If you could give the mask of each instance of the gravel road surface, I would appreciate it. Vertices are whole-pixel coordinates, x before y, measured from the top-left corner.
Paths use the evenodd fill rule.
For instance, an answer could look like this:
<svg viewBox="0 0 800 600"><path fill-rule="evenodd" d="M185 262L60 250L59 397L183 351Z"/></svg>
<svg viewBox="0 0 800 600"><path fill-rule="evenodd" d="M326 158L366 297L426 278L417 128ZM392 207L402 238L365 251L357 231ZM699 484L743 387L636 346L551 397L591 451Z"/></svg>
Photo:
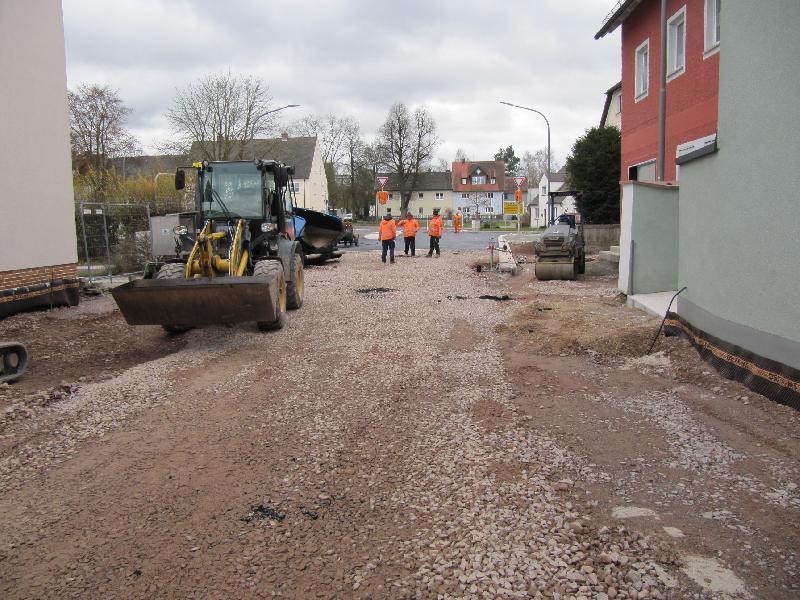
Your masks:
<svg viewBox="0 0 800 600"><path fill-rule="evenodd" d="M88 299L78 308L13 316L0 323L0 338L17 338L34 348L30 374L0 391L0 597L22 598L796 598L798 594L798 459L800 423L795 412L771 403L710 372L682 339L660 340L655 356L642 356L659 322L618 302L611 275L592 262L587 277L579 282L535 282L529 269L513 279L473 270L486 253L446 252L438 259L400 257L394 265L381 264L376 253L356 253L306 272L306 302L281 332L258 333L254 326L210 327L168 337L155 327L127 328L108 297Z"/></svg>

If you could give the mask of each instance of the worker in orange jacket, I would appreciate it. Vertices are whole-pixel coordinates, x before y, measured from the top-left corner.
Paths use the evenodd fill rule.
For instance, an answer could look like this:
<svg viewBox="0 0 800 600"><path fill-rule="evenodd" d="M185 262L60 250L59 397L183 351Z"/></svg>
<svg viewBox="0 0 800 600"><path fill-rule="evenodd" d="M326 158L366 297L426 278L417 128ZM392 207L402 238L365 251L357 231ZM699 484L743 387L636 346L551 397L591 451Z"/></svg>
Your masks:
<svg viewBox="0 0 800 600"><path fill-rule="evenodd" d="M439 241L443 233L444 227L442 219L439 213L439 209L433 209L433 216L429 222L427 232L430 238L430 247L427 256L431 257L435 250L437 259L440 255Z"/></svg>
<svg viewBox="0 0 800 600"><path fill-rule="evenodd" d="M405 219L402 220L397 224L404 229L403 237L404 235L404 254L408 255L410 249L411 256L415 256L415 237L420 228L420 224L418 220L414 219L412 213L408 212Z"/></svg>
<svg viewBox="0 0 800 600"><path fill-rule="evenodd" d="M454 229L456 234L460 232L462 228L462 215L459 208L455 215L453 219L454 225Z"/></svg>
<svg viewBox="0 0 800 600"><path fill-rule="evenodd" d="M391 264L395 262L394 254L396 231L396 224L392 217L391 213L387 211L380 223L379 228L379 236L382 246L382 252L381 259L383 263L386 263L387 251L389 252L390 260Z"/></svg>

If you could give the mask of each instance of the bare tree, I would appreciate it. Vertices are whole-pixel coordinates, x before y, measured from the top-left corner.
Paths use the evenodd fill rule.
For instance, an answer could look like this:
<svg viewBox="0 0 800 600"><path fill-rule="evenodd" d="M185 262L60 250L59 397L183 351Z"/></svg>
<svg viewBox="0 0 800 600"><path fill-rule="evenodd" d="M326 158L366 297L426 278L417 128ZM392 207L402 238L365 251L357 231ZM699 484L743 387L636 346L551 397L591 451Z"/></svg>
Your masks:
<svg viewBox="0 0 800 600"><path fill-rule="evenodd" d="M459 147L456 152L456 154L454 160L455 162L468 161L470 160L464 149Z"/></svg>
<svg viewBox="0 0 800 600"><path fill-rule="evenodd" d="M208 160L220 160L243 159L248 145L256 137L266 135L274 130L273 119L269 116L272 98L269 93L269 88L263 80L250 76L234 75L230 72L210 74L178 91L166 115L178 144L187 149L195 142L199 144L201 158Z"/></svg>
<svg viewBox="0 0 800 600"><path fill-rule="evenodd" d="M388 166L395 176L401 195L401 214L405 214L418 181L419 173L431 162L436 147L439 143L435 121L425 107L418 107L412 115L403 103L395 103L390 109L386 120L378 132L377 146L382 162Z"/></svg>
<svg viewBox="0 0 800 600"><path fill-rule="evenodd" d="M344 145L343 143L346 163L346 170L349 177L350 189L348 207L351 213L357 205L357 197L358 195L356 181L359 174L363 169L365 165L365 145L361 135L360 128L357 122L353 118L348 118L343 121Z"/></svg>
<svg viewBox="0 0 800 600"><path fill-rule="evenodd" d="M290 129L294 135L303 136L315 136L319 139L320 149L324 162L333 164L336 169L341 167L342 160L346 158L348 135L354 121L350 118L341 118L331 114L325 116L319 115L308 115L292 123Z"/></svg>
<svg viewBox="0 0 800 600"><path fill-rule="evenodd" d="M70 133L73 158L83 161L98 172L103 172L107 169L108 160L115 157L134 153L138 147L137 139L125 128L125 120L131 110L125 106L117 91L108 86L80 84L75 91L68 91L68 103L70 115Z"/></svg>
<svg viewBox="0 0 800 600"><path fill-rule="evenodd" d="M522 172L527 178L529 185L538 185L543 176L547 173L547 150L544 148L538 150L532 154L527 151L523 154L522 161ZM551 172L557 172L561 167L560 163L551 157Z"/></svg>
<svg viewBox="0 0 800 600"><path fill-rule="evenodd" d="M445 159L440 157L440 158L437 159L437 167L440 172L449 171L452 165Z"/></svg>
<svg viewBox="0 0 800 600"><path fill-rule="evenodd" d="M470 215L478 215L478 219L481 212L485 213L487 208L491 207L491 201L488 197L486 192L475 191L471 192L468 192L466 198L462 199L463 204L470 209Z"/></svg>

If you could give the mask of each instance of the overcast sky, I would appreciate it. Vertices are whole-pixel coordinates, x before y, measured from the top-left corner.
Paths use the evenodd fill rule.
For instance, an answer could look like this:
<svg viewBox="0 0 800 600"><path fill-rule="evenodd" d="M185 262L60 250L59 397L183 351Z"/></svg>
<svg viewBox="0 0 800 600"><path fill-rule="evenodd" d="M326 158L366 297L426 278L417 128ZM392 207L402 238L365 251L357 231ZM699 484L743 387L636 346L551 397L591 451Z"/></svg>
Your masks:
<svg viewBox="0 0 800 600"><path fill-rule="evenodd" d="M128 123L148 154L170 135L164 116L176 89L210 72L225 71L259 76L268 83L276 107L291 103L303 106L281 112L284 123L312 112L356 117L366 137L373 137L393 101L427 106L437 121L442 142L437 156L450 161L460 146L473 159L490 159L498 148L513 145L518 155L546 146L546 127L537 114L499 105L500 99L542 110L551 122L553 156L562 162L576 137L599 122L607 89L620 79L619 32L597 41L592 38L615 3L611 0L506 0L499 2L468 0L408 0L388 2L377 0L298 0L280 3L261 0L139 0L132 2L101 0L63 0L68 86L87 83L111 84L133 111Z"/></svg>

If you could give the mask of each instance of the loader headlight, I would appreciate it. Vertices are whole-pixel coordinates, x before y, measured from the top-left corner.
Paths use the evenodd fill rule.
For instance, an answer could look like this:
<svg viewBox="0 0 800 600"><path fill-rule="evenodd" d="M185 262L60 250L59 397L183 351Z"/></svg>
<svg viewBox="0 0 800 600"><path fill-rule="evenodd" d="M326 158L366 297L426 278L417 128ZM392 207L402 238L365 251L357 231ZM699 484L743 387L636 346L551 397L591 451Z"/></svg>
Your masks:
<svg viewBox="0 0 800 600"><path fill-rule="evenodd" d="M173 228L173 233L177 235L187 235L188 231L188 230L187 226L183 225L178 225Z"/></svg>
<svg viewBox="0 0 800 600"><path fill-rule="evenodd" d="M269 222L265 222L261 224L261 231L265 233L271 232L276 230L277 226L276 224Z"/></svg>

